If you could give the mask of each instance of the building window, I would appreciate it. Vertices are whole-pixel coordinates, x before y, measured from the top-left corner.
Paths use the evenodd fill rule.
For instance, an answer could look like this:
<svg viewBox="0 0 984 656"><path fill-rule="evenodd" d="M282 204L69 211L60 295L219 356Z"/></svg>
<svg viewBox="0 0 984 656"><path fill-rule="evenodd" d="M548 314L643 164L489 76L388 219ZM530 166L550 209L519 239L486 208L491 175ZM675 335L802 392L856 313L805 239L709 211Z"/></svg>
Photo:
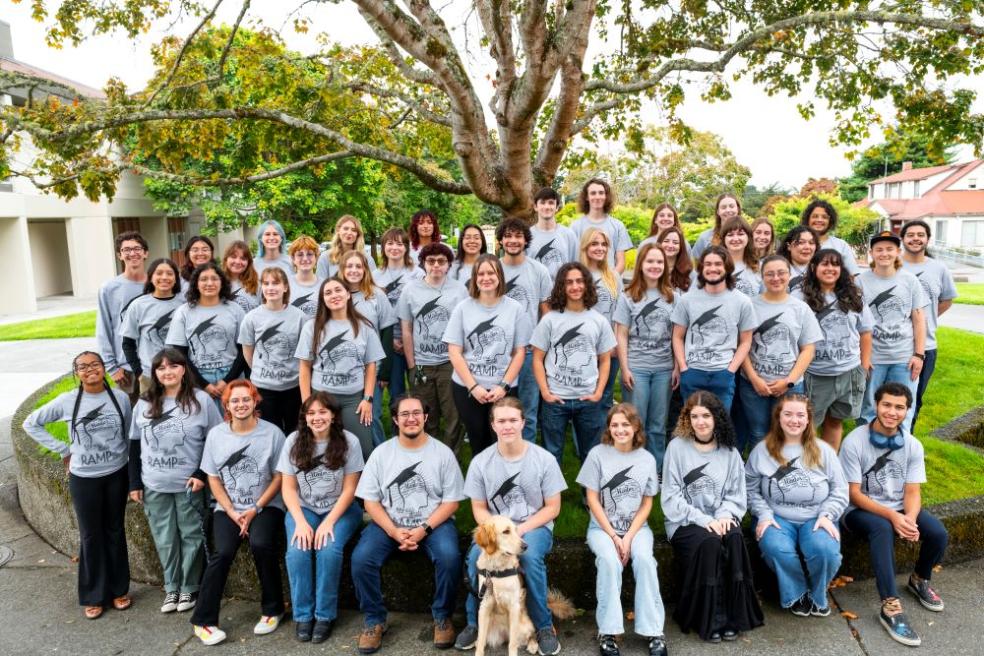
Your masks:
<svg viewBox="0 0 984 656"><path fill-rule="evenodd" d="M920 196L920 182L921 181L917 180L913 182L913 198L919 198Z"/></svg>
<svg viewBox="0 0 984 656"><path fill-rule="evenodd" d="M975 178L970 178L972 179L968 179L967 183L969 189L977 189L977 179Z"/></svg>
<svg viewBox="0 0 984 656"><path fill-rule="evenodd" d="M935 228L934 232L935 236L935 242L945 246L946 242L947 222L944 220L936 220L935 223Z"/></svg>
<svg viewBox="0 0 984 656"><path fill-rule="evenodd" d="M984 221L978 220L976 221L964 221L962 225L961 240L961 246L966 247L975 247L984 246Z"/></svg>

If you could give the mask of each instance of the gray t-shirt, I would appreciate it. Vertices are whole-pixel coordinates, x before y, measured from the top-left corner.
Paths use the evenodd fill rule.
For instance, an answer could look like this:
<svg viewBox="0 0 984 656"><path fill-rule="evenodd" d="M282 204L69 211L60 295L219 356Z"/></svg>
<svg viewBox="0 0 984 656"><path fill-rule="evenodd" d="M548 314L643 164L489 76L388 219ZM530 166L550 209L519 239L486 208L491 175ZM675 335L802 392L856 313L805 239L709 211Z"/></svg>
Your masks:
<svg viewBox="0 0 984 656"><path fill-rule="evenodd" d="M373 295L367 299L362 291L357 291L352 294L352 299L355 309L368 319L373 329L378 333L385 329L398 323L397 315L387 296L381 288L374 286Z"/></svg>
<svg viewBox="0 0 984 656"><path fill-rule="evenodd" d="M129 370L122 349L122 336L120 329L126 311L133 300L143 294L144 283L131 281L121 274L104 283L98 291L96 330L97 349L108 373L112 374L118 368Z"/></svg>
<svg viewBox="0 0 984 656"><path fill-rule="evenodd" d="M508 265L502 263L506 285L506 295L520 303L524 311L530 319L531 325L535 325L539 319L539 304L549 299L552 289L552 279L546 268L528 255L521 265Z"/></svg>
<svg viewBox="0 0 984 656"><path fill-rule="evenodd" d="M528 316L516 300L503 296L495 306L485 307L476 299L468 298L454 308L442 339L447 344L454 344L462 347L462 354L475 381L484 387L490 387L503 380L514 350L519 347L524 347L529 343L532 327ZM459 385L465 384L455 371L451 379ZM513 385L517 381L507 381Z"/></svg>
<svg viewBox="0 0 984 656"><path fill-rule="evenodd" d="M753 368L760 377L767 381L772 381L787 376L791 371L803 347L820 341L823 336L814 313L804 302L790 295L781 303L771 303L760 295L753 298L752 302L756 316L760 322L754 331L749 355Z"/></svg>
<svg viewBox="0 0 984 656"><path fill-rule="evenodd" d="M673 323L687 328L685 339L685 356L688 367L704 371L719 371L727 368L737 350L739 333L756 329L758 322L751 300L747 296L733 290L712 294L701 288L692 287L688 293L681 296L670 317Z"/></svg>
<svg viewBox="0 0 984 656"><path fill-rule="evenodd" d="M282 269L290 278L293 273L293 264L290 258L287 254L282 253L276 260L268 260L263 257L256 257L253 261L253 266L259 279L263 271L269 267L276 267Z"/></svg>
<svg viewBox="0 0 984 656"><path fill-rule="evenodd" d="M254 346L250 379L257 387L278 391L289 390L299 385L299 366L295 355L300 335L304 325L308 320L303 311L295 307L289 305L279 311L273 311L262 305L247 314L240 327L239 343L245 346Z"/></svg>
<svg viewBox="0 0 984 656"><path fill-rule="evenodd" d="M622 286L621 282L616 275L616 283L614 291L609 288L602 279L600 271L591 271L597 296L597 303L591 308L606 318L612 324L617 302L622 293Z"/></svg>
<svg viewBox="0 0 984 656"><path fill-rule="evenodd" d="M120 330L121 336L136 340L138 354L143 375L152 376L152 359L164 348L173 313L185 302L183 298L177 295L166 299L157 299L151 294L145 294L133 300L126 312Z"/></svg>
<svg viewBox="0 0 984 656"><path fill-rule="evenodd" d="M37 443L63 457L71 454L70 472L78 477L91 478L100 477L117 471L127 464L129 449L127 439L131 421L131 410L127 395L115 388L92 395L83 391L74 426L71 420L79 390L74 389L64 393L32 412L23 423L23 428ZM69 445L56 439L45 428L45 424L65 421L70 438ZM110 398L110 392L116 398L119 411ZM123 415L121 422L120 411Z"/></svg>
<svg viewBox="0 0 984 656"><path fill-rule="evenodd" d="M369 457L356 491L356 496L367 501L379 502L395 525L401 528L415 528L421 526L440 504L464 500L462 474L453 451L437 439L427 436L423 446L415 449L407 449L400 445L398 437L394 437L375 448ZM416 440L425 439L423 435Z"/></svg>
<svg viewBox="0 0 984 656"><path fill-rule="evenodd" d="M196 389L194 394L199 406L197 412L193 405L187 412L179 406L174 398L164 397L161 416L152 419L146 416L151 404L141 399L134 408L133 419L129 433L130 440L141 440L141 478L146 489L163 493L178 493L184 491L188 480L199 468L207 434L215 426L221 423L223 419L211 397L204 390Z"/></svg>
<svg viewBox="0 0 984 656"><path fill-rule="evenodd" d="M473 264L456 261L452 264L448 274L449 278L461 283L467 289L472 274Z"/></svg>
<svg viewBox="0 0 984 656"><path fill-rule="evenodd" d="M608 253L609 266L614 268L616 253L633 249L633 244L625 226L621 221L609 215L604 217L601 221L594 221L583 215L570 224L570 228L577 238L578 246L584 233L591 228L599 228L607 234L611 242L611 247Z"/></svg>
<svg viewBox="0 0 984 656"><path fill-rule="evenodd" d="M904 444L900 449L894 450L876 448L869 440L869 425L859 425L843 441L839 456L847 482L860 484L860 491L882 506L898 511L903 510L904 486L908 483L923 483L927 482L923 446L913 435L903 430ZM855 507L850 505L844 514L851 512Z"/></svg>
<svg viewBox="0 0 984 656"><path fill-rule="evenodd" d="M289 305L302 311L307 318L313 319L316 315L318 304L320 300L319 295L320 288L323 283L323 279L317 277L313 283L309 284L305 284L298 281L292 274L288 278L290 295L289 296Z"/></svg>
<svg viewBox="0 0 984 656"><path fill-rule="evenodd" d="M187 347L190 360L202 374L231 367L238 353L237 342L240 325L245 315L240 306L233 302L224 301L212 306L181 304L173 314L166 344Z"/></svg>
<svg viewBox="0 0 984 656"><path fill-rule="evenodd" d="M412 281L406 285L396 307L398 318L402 321L410 322L412 328L414 359L416 365L433 366L448 362L448 349L443 337L453 310L468 297L467 290L456 280L446 277L441 285L435 288L425 279Z"/></svg>
<svg viewBox="0 0 984 656"><path fill-rule="evenodd" d="M374 283L383 289L395 313L397 304L402 293L408 283L413 280L422 279L425 274L419 267L413 266L401 269L391 268L381 269L373 273ZM402 330L398 321L394 326L393 336L396 340L402 336Z"/></svg>
<svg viewBox="0 0 984 656"><path fill-rule="evenodd" d="M815 355L807 370L810 374L824 376L835 376L857 368L861 365L860 348L860 334L866 332L871 333L873 326L873 320L869 307L863 303L861 313L851 311L844 313L839 307L835 294L832 292L825 294L825 307L815 314L824 337L816 345ZM796 296L802 300L801 291Z"/></svg>
<svg viewBox="0 0 984 656"><path fill-rule="evenodd" d="M261 288L257 285L257 290L255 294L251 294L244 289L240 281L236 280L230 283L230 289L234 296L234 302L242 309L244 314L258 307L262 302L262 293Z"/></svg>
<svg viewBox="0 0 984 656"><path fill-rule="evenodd" d="M853 250L847 242L840 238L834 235L828 235L827 239L821 243L818 250L827 249L832 249L837 251L841 256L844 263L844 267L852 277L857 276L861 271L857 263L857 260Z"/></svg>
<svg viewBox="0 0 984 656"><path fill-rule="evenodd" d="M544 507L546 499L561 493L567 486L556 459L542 447L529 443L525 455L515 460L507 460L500 452L497 444L490 445L471 460L465 479L464 493L469 498L485 502L493 515L506 516L518 524L523 522ZM552 531L554 521L544 525Z"/></svg>
<svg viewBox="0 0 984 656"><path fill-rule="evenodd" d="M579 238L569 227L558 224L554 230L550 231L540 229L535 225L531 227L532 240L526 254L546 266L551 278L555 277L558 270L564 263L577 261Z"/></svg>
<svg viewBox="0 0 984 656"><path fill-rule="evenodd" d="M735 281L735 290L740 291L751 299L761 293L763 286L760 273L753 271L747 267L744 262L738 261L735 265L734 277Z"/></svg>
<svg viewBox="0 0 984 656"><path fill-rule="evenodd" d="M594 393L598 380L598 356L612 350L617 343L610 323L600 314L592 309L582 311L552 311L547 313L535 327L530 342L532 346L545 352L544 362L548 387L553 394L563 399L575 399Z"/></svg>
<svg viewBox="0 0 984 656"><path fill-rule="evenodd" d="M646 372L671 370L674 365L672 350L672 328L671 315L680 296L674 294L673 302L668 303L657 289L648 289L640 301L635 302L625 292L619 296L614 314L614 322L628 328L628 359L633 369Z"/></svg>
<svg viewBox="0 0 984 656"><path fill-rule="evenodd" d="M697 238L691 250L691 255L696 261L701 255L711 244L714 232L713 228L703 231Z"/></svg>
<svg viewBox="0 0 984 656"><path fill-rule="evenodd" d="M357 437L348 431L343 431L347 446L346 459L342 467L332 470L321 459L318 465L306 471L299 471L291 457L291 451L298 435L296 431L288 436L280 454L276 469L283 474L296 477L300 505L319 514L325 515L331 512L342 494L345 476L363 471L364 465L361 448ZM328 441L314 441L314 457L320 459L328 447Z"/></svg>
<svg viewBox="0 0 984 656"><path fill-rule="evenodd" d="M939 310L938 306L940 301L952 300L957 297L957 292L952 274L946 266L937 260L928 257L923 263L911 263L903 260L903 270L913 274L921 284L928 304L925 313L927 323L926 350L933 350L937 348L936 334L938 326Z"/></svg>
<svg viewBox="0 0 984 656"><path fill-rule="evenodd" d="M836 451L825 442L816 439L823 460L820 465L807 469L802 464L803 444L787 444L782 447L781 452L787 464L780 467L778 462L769 455L765 441L761 441L752 449L745 467L746 485L749 509L759 522L771 520L776 516L795 522L807 522L824 515L836 523L848 505L848 487Z"/></svg>
<svg viewBox="0 0 984 656"><path fill-rule="evenodd" d="M808 265L799 266L794 263L790 262L790 278L787 289L790 294L801 291L803 284L805 281L808 270Z"/></svg>
<svg viewBox="0 0 984 656"><path fill-rule="evenodd" d="M914 351L914 340L912 314L913 310L926 308L928 301L919 280L912 274L902 269L889 278L882 278L869 269L858 277L859 285L862 289L864 300L871 310L875 323L872 334L872 364L896 364L908 362Z"/></svg>
<svg viewBox="0 0 984 656"><path fill-rule="evenodd" d="M281 429L259 418L253 432L243 435L233 432L228 422L221 423L212 428L207 435L200 468L206 474L220 478L235 511L242 512L253 507L271 483L285 438ZM267 505L284 509L280 493ZM215 512L225 512L220 504L216 504Z"/></svg>
<svg viewBox="0 0 984 656"><path fill-rule="evenodd" d="M363 393L365 382L365 370L367 363L381 361L385 355L378 335L367 323L359 326L358 335L354 337L351 323L346 320L330 320L325 323L317 348L313 345L314 333L314 320L308 320L302 328L295 355L298 359L312 361L311 388L338 394Z"/></svg>
<svg viewBox="0 0 984 656"><path fill-rule="evenodd" d="M746 511L746 490L742 459L737 449L719 447L707 452L699 451L691 439L676 437L668 443L663 463L663 478L661 494L661 504L664 514L667 537L671 539L677 528L694 524L705 528L713 519L733 517L740 522Z"/></svg>
<svg viewBox="0 0 984 656"><path fill-rule="evenodd" d="M620 535L624 535L630 527L645 497L653 497L660 491L655 457L646 448L637 448L627 452L620 451L611 445L599 444L590 450L576 478L576 482L586 488L597 492L606 516L613 529ZM591 522L596 523L592 515Z"/></svg>

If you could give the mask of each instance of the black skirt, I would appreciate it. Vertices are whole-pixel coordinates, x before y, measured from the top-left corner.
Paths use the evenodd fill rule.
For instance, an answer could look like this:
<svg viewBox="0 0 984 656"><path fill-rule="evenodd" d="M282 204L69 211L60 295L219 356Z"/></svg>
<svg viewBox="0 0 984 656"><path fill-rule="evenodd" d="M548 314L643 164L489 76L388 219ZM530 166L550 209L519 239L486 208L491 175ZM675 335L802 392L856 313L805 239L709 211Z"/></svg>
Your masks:
<svg viewBox="0 0 984 656"><path fill-rule="evenodd" d="M702 639L707 640L713 632L726 630L747 631L763 624L763 614L754 590L750 561L740 528L733 526L723 538L701 526L691 525L677 529L671 540L676 565L682 576L680 598L673 616L683 632L696 631Z"/></svg>

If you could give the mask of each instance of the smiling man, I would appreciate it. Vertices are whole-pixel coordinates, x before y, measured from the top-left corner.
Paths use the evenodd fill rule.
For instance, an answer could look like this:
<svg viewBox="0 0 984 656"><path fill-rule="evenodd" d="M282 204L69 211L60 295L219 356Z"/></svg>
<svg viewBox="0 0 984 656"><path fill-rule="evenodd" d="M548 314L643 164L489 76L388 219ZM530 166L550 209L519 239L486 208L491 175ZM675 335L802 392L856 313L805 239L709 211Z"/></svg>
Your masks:
<svg viewBox="0 0 984 656"><path fill-rule="evenodd" d="M132 301L142 294L148 277L144 268L148 255L148 243L142 235L133 231L120 233L115 240L115 249L119 260L123 263L124 272L101 285L98 294L96 336L99 352L105 364L106 370L118 387L129 395L131 405L137 402L139 386L123 353L121 327L126 310Z"/></svg>

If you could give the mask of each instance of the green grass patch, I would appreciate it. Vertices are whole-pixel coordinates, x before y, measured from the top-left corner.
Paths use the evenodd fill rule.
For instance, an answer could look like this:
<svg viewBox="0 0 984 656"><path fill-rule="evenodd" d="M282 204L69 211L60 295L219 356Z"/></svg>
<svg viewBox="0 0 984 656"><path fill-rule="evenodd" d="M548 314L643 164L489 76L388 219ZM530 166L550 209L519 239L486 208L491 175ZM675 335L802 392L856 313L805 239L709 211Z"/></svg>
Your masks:
<svg viewBox="0 0 984 656"><path fill-rule="evenodd" d="M961 304L984 305L984 283L956 283L958 296L953 302Z"/></svg>
<svg viewBox="0 0 984 656"><path fill-rule="evenodd" d="M25 322L4 325L0 325L0 341L93 337L95 333L96 311L93 311Z"/></svg>

